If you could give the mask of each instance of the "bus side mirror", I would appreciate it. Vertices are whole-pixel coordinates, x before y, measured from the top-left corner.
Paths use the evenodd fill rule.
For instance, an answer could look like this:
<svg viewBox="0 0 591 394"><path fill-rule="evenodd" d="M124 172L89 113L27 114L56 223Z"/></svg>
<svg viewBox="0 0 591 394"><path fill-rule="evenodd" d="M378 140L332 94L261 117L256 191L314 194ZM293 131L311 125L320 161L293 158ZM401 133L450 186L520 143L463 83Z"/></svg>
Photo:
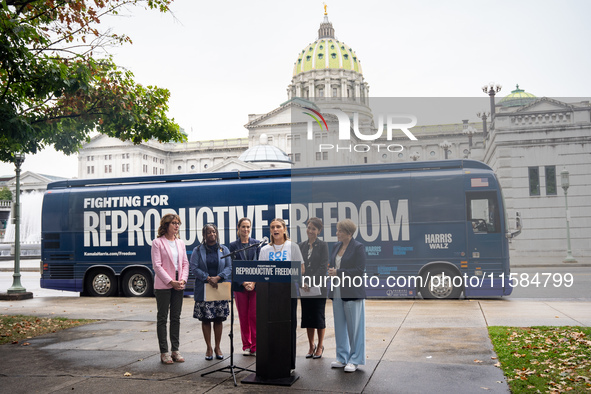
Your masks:
<svg viewBox="0 0 591 394"><path fill-rule="evenodd" d="M522 222L521 217L519 212L516 212L516 229L513 231L508 231L506 236L507 236L508 239L511 239L517 236L521 233L522 227Z"/></svg>

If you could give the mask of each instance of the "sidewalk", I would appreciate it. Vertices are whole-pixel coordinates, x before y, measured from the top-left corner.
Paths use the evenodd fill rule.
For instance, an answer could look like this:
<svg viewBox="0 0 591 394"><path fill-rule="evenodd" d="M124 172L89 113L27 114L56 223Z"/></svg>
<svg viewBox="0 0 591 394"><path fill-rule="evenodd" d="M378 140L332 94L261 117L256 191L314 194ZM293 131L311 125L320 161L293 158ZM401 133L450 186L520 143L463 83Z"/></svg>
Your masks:
<svg viewBox="0 0 591 394"><path fill-rule="evenodd" d="M29 345L0 345L0 386L3 392L18 393L96 392L105 393L176 392L222 393L230 391L257 392L300 391L370 393L386 392L405 393L439 392L446 393L508 392L507 383L496 363L487 331L488 325L591 325L591 301L478 300L440 301L412 300L366 300L367 364L353 374L329 368L335 356L334 334L331 302L326 303L327 325L324 357L318 360L304 359L307 341L304 329L298 329L298 352L296 372L301 378L290 388L244 385L239 382L249 374L243 371L237 375L238 387L234 387L230 373L219 372L201 378L201 373L229 365L229 359L217 362L204 360L205 347L199 322L192 318L193 300L185 297L181 325L181 350L187 361L183 364L167 365L160 364L155 329L155 304L153 299L64 297L48 297L14 302L0 301L0 313L98 319L99 322L28 340ZM255 369L255 359L237 354L234 361L237 366ZM224 326L222 349L229 356L229 320ZM235 322L236 349L240 349L239 324Z"/></svg>
<svg viewBox="0 0 591 394"><path fill-rule="evenodd" d="M562 262L563 258L553 257L528 257L519 256L515 257L511 257L511 268L551 267L563 267L567 266L578 267L591 267L591 257L575 257L578 262L568 264ZM20 268L21 272L38 272L40 269L40 257L34 258L27 257L20 260ZM14 260L10 260L0 259L0 272L14 272Z"/></svg>

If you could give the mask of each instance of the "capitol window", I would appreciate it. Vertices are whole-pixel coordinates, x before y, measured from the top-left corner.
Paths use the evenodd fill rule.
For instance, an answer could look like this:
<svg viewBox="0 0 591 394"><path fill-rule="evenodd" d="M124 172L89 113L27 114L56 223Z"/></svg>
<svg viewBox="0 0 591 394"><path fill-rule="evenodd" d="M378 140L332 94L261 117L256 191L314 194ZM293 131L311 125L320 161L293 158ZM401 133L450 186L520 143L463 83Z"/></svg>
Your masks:
<svg viewBox="0 0 591 394"><path fill-rule="evenodd" d="M545 179L546 191L546 195L557 195L556 169L556 167L554 166L545 166Z"/></svg>
<svg viewBox="0 0 591 394"><path fill-rule="evenodd" d="M328 160L328 152L316 152L316 160L319 161L324 160Z"/></svg>
<svg viewBox="0 0 591 394"><path fill-rule="evenodd" d="M529 192L530 196L539 196L540 194L540 187L539 168L537 167L529 167L528 169L529 187Z"/></svg>

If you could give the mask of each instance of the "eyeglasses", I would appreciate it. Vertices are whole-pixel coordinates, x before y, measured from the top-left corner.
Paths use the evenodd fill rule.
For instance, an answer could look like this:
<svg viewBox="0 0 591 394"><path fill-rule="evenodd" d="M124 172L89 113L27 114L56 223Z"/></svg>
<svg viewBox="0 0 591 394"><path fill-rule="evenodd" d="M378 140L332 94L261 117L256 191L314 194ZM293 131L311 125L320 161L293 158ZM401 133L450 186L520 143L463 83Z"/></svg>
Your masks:
<svg viewBox="0 0 591 394"><path fill-rule="evenodd" d="M180 226L181 223L179 222L174 221L170 223L173 225L177 225Z"/></svg>

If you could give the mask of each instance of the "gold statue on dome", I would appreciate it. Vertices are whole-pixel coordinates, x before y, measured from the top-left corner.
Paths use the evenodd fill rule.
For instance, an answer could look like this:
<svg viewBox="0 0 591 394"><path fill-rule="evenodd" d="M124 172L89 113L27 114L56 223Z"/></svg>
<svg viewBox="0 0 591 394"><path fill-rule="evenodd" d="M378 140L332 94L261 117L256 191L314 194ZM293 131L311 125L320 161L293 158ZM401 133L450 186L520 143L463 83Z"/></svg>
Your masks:
<svg viewBox="0 0 591 394"><path fill-rule="evenodd" d="M324 7L324 15L327 15L327 7L326 3L323 3Z"/></svg>

